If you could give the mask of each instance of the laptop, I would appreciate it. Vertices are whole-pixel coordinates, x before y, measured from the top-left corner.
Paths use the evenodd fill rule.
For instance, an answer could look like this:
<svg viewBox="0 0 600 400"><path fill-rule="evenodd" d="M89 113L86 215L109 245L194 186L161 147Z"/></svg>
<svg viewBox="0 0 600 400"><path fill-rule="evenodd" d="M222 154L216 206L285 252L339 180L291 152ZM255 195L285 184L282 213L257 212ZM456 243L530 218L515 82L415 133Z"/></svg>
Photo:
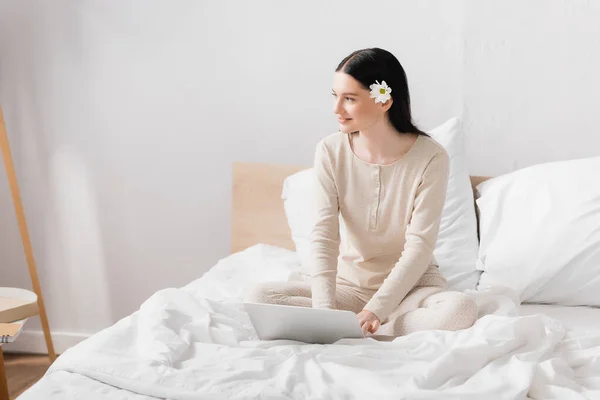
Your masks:
<svg viewBox="0 0 600 400"><path fill-rule="evenodd" d="M261 340L293 340L307 343L330 344L344 338L364 338L357 316L354 312L342 310L318 309L305 307L258 303L244 303L244 307L258 335Z"/></svg>

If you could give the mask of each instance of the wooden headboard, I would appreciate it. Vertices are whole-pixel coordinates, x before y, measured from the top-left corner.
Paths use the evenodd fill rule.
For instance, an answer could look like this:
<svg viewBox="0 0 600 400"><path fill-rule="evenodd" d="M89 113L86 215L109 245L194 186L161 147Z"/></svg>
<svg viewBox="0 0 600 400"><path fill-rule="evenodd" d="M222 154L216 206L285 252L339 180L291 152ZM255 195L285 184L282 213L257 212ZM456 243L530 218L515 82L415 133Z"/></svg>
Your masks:
<svg viewBox="0 0 600 400"><path fill-rule="evenodd" d="M311 167L254 163L233 163L232 214L231 239L233 253L240 251L259 243L269 244L293 250L295 249L287 222L281 197L284 178L297 172ZM473 189L480 183L490 178L489 177L471 176L471 182Z"/></svg>

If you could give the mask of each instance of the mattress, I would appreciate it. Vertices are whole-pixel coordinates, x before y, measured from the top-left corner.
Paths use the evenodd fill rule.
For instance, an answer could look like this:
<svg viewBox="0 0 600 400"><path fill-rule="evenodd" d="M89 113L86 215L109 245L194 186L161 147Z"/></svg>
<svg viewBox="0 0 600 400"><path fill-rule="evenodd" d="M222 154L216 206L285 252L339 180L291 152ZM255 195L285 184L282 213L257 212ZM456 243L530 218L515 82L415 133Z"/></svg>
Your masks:
<svg viewBox="0 0 600 400"><path fill-rule="evenodd" d="M303 280L296 253L272 246L258 245L221 260L199 279L182 288L160 290L144 302L138 311L70 349L60 356L43 378L18 399L23 400L86 398L91 399L236 399L257 398L290 399L358 399L375 397L379 399L492 399L577 399L600 398L600 332L580 320L594 317L596 310L582 310L584 317L573 317L573 310L550 311L550 306L518 306L506 295L496 292L469 292L480 308L479 318L472 328L456 332L437 331L417 332L385 343L372 339L344 339L330 345L308 344L286 340L258 341L241 301L244 288L252 282ZM570 318L564 323L559 319L560 314Z"/></svg>

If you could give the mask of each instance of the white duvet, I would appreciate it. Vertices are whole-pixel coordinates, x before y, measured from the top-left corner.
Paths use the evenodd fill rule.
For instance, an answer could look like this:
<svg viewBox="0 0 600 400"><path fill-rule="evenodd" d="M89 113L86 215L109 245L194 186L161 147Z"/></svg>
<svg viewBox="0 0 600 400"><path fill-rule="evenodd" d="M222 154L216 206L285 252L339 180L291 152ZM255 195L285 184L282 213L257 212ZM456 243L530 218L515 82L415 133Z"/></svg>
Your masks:
<svg viewBox="0 0 600 400"><path fill-rule="evenodd" d="M201 278L180 289L171 288L157 292L142 305L140 310L65 352L51 367L44 378L21 396L19 400L46 399L149 399L153 398L186 399L463 399L600 399L600 332L580 334L566 330L558 321L542 315L519 316L517 307L507 295L488 293L472 293L480 307L480 317L472 328L457 332L432 331L415 333L386 343L372 339L344 339L332 345L314 345L291 341L258 341L241 303L241 293L250 282L299 279L296 253L270 246L258 245L222 260Z"/></svg>

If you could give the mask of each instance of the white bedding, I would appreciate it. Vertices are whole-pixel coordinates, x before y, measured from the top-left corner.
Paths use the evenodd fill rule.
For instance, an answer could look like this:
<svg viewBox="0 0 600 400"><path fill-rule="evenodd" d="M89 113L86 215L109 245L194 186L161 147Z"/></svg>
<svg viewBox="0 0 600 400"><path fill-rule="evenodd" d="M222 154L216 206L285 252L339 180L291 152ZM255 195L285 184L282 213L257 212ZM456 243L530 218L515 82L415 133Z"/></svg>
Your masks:
<svg viewBox="0 0 600 400"><path fill-rule="evenodd" d="M137 312L65 352L50 368L44 378L21 396L19 400L60 399L225 399L259 398L270 399L403 399L515 399L524 398L547 399L573 399L600 398L600 331L572 332L557 320L542 314L522 315L510 298L498 293L472 293L480 307L480 317L472 328L457 332L430 331L416 333L387 342L379 342L371 338L342 340L332 345L312 345L289 341L258 341L240 301L242 291L250 282L299 279L299 263L294 252L265 245L258 245L222 260L202 277L183 288L161 290L149 298Z"/></svg>
<svg viewBox="0 0 600 400"><path fill-rule="evenodd" d="M520 308L520 315L532 315L541 313L550 317L558 320L570 331L580 333L600 334L600 308L596 307L574 306L540 305L538 304L523 304Z"/></svg>

